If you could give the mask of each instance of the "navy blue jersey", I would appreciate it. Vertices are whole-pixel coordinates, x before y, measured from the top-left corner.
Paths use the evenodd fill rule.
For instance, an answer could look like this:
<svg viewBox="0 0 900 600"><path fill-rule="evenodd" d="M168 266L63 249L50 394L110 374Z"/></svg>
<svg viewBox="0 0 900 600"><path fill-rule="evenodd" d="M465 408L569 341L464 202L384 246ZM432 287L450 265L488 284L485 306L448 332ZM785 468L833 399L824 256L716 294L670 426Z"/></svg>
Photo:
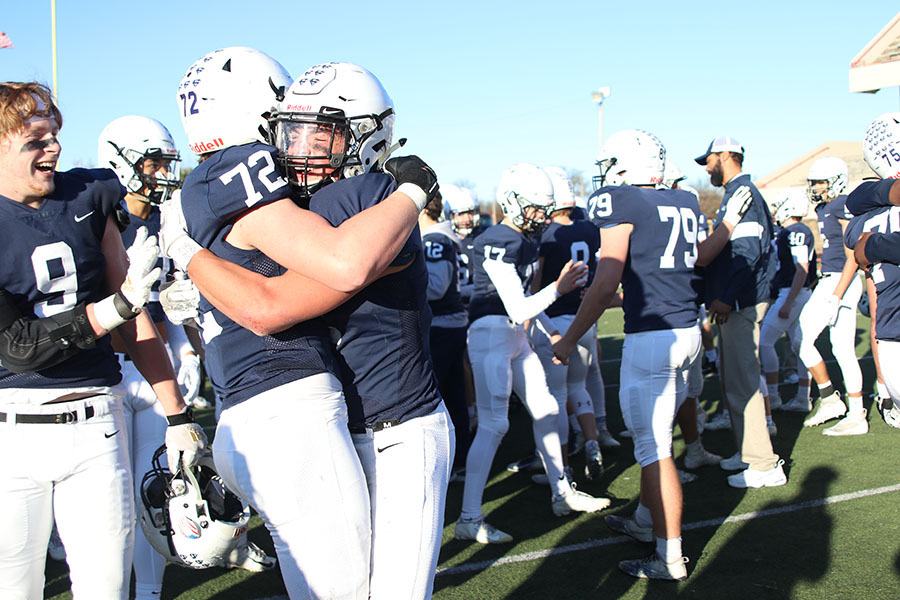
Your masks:
<svg viewBox="0 0 900 600"><path fill-rule="evenodd" d="M200 307L203 344L205 348L205 367L212 383L225 408L270 389L307 376L326 371L336 372L327 329L321 319L306 321L274 335L258 336L231 320L201 295ZM189 233L193 239L222 258L268 277L282 275L286 270L258 250L245 250L234 247L224 240L237 218L252 207L258 207L288 197L288 184L275 168L275 147L252 143L219 151L192 171L185 180L182 192L182 204Z"/></svg>
<svg viewBox="0 0 900 600"><path fill-rule="evenodd" d="M746 214L735 227L728 242L712 262L705 267L704 275L705 285L705 301L709 303L718 300L735 309L746 308L767 300L770 296L771 284L775 271L772 243L774 236L774 226L765 200L746 174L739 174L726 184L723 199L716 216L716 221L721 222L729 199L739 188L746 187L752 195L752 202Z"/></svg>
<svg viewBox="0 0 900 600"><path fill-rule="evenodd" d="M453 314L464 312L465 308L460 294L459 249L457 243L447 235L439 232L433 232L425 235L422 239L424 246L424 254L426 262L442 266L450 271L450 283L443 297L429 302L432 314L436 316Z"/></svg>
<svg viewBox="0 0 900 600"><path fill-rule="evenodd" d="M442 401L430 361L428 336L431 324L431 313L427 300L427 271L419 231L415 228L394 264L409 264L403 270L380 278L323 318L340 333L338 348L342 368L341 378L348 407L350 429L374 425L380 421L403 421L432 413ZM335 226L386 198L397 186L392 177L382 173L368 173L338 182L321 189L311 198L310 209L324 217Z"/></svg>
<svg viewBox="0 0 900 600"><path fill-rule="evenodd" d="M496 288L484 268L485 260L494 260L514 265L526 294L530 289L530 284L536 270L538 258L538 246L536 241L501 223L489 228L476 238L473 247L473 293L469 309L469 319L470 323L483 316L490 315L498 315L509 316Z"/></svg>
<svg viewBox="0 0 900 600"><path fill-rule="evenodd" d="M471 296L474 289L474 283L475 239L489 228L483 225L479 225L469 235L462 239L459 246L460 250L458 255L459 263L459 271L460 283L464 304L468 304L471 300Z"/></svg>
<svg viewBox="0 0 900 600"><path fill-rule="evenodd" d="M843 240L843 232L840 222L849 220L852 216L844 207L848 196L842 195L829 202L816 205L815 209L817 216L818 228L822 243L822 259L821 263L822 273L840 273L843 269L845 262L845 256Z"/></svg>
<svg viewBox="0 0 900 600"><path fill-rule="evenodd" d="M566 226L553 222L540 238L539 254L543 261L539 286L542 289L557 279L562 269L568 261L581 262L588 266L589 276L585 285L589 285L596 269L596 255L600 245L600 232L591 222L584 220L578 220ZM580 287L558 298L545 312L550 317L576 314L581 301L581 297L584 288Z"/></svg>
<svg viewBox="0 0 900 600"><path fill-rule="evenodd" d="M877 297L875 332L876 339L896 341L900 341L900 265L888 262L880 262L872 265L867 274L875 286ZM872 232L889 235L900 234L900 207L892 206L881 206L852 218L847 226L844 241L849 248L854 248L860 235L865 232ZM870 192L876 190L869 188Z"/></svg>
<svg viewBox="0 0 900 600"><path fill-rule="evenodd" d="M696 326L698 317L698 283L694 268L697 255L698 224L700 211L697 199L693 194L680 190L656 190L626 186L602 188L593 193L588 202L590 219L602 232L603 228L628 223L633 225L627 257L622 275L624 323L625 333L686 328Z"/></svg>
<svg viewBox="0 0 900 600"><path fill-rule="evenodd" d="M100 244L109 218L125 193L113 171L103 169L74 169L54 174L55 191L44 199L37 210L0 195L0 237L4 245L0 267L0 286L9 292L24 317L46 317L71 309L79 303L99 301L110 293L105 287L106 261ZM85 350L59 364L37 372L16 374L0 367L0 388L66 388L86 386L113 386L121 380L118 361L113 354L108 336L98 339L95 349Z"/></svg>
<svg viewBox="0 0 900 600"><path fill-rule="evenodd" d="M149 314L155 323L161 323L165 321L165 314L159 299L159 291L161 283L165 282L174 269L171 259L160 255L156 265L161 268L160 279L153 284L148 301L144 308ZM154 206L146 220L129 213L130 222L127 228L121 233L124 246L128 248L134 241L137 229L143 226L147 228L149 236L158 236L160 228L160 210Z"/></svg>
<svg viewBox="0 0 900 600"><path fill-rule="evenodd" d="M800 221L785 227L777 234L775 242L778 265L773 282L773 289L790 288L796 271L795 264L799 262L808 262L808 274L803 286L809 286L816 278L816 258L813 235L810 229Z"/></svg>
<svg viewBox="0 0 900 600"><path fill-rule="evenodd" d="M885 206L889 207L893 206L890 200L890 192L896 180L867 181L858 186L849 197L846 204L848 212L857 215ZM868 240L866 246L866 257L872 262L889 262L900 265L900 233L888 234L874 233Z"/></svg>

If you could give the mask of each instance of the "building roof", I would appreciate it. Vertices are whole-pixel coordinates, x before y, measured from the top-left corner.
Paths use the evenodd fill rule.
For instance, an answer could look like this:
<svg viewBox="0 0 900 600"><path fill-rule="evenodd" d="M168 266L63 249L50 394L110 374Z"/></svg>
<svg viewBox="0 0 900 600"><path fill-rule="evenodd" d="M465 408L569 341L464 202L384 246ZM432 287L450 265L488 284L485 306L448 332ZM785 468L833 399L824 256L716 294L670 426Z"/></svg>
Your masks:
<svg viewBox="0 0 900 600"><path fill-rule="evenodd" d="M883 88L900 85L900 13L897 14L860 52L851 62L849 73L849 88L851 92L861 92L874 93Z"/></svg>

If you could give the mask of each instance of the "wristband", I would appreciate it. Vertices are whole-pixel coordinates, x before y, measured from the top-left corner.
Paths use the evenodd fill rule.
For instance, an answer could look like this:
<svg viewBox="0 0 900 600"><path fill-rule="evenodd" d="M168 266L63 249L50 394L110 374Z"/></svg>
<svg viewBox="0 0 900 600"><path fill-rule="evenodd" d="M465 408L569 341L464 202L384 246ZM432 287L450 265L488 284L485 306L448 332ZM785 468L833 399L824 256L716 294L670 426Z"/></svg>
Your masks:
<svg viewBox="0 0 900 600"><path fill-rule="evenodd" d="M165 254L172 259L178 269L186 273L190 262L195 254L204 248L187 235L183 235L179 237L166 249Z"/></svg>
<svg viewBox="0 0 900 600"><path fill-rule="evenodd" d="M169 426L173 426L182 425L195 422L193 412L191 407L187 406L182 411L173 415L168 415L166 418Z"/></svg>
<svg viewBox="0 0 900 600"><path fill-rule="evenodd" d="M94 304L94 315L100 326L109 332L127 321L136 317L139 311L135 312L132 305L119 290L117 292Z"/></svg>
<svg viewBox="0 0 900 600"><path fill-rule="evenodd" d="M416 206L418 211L422 211L428 202L428 198L424 190L421 189L417 184L406 182L399 185L396 191L397 191L406 195L411 199Z"/></svg>

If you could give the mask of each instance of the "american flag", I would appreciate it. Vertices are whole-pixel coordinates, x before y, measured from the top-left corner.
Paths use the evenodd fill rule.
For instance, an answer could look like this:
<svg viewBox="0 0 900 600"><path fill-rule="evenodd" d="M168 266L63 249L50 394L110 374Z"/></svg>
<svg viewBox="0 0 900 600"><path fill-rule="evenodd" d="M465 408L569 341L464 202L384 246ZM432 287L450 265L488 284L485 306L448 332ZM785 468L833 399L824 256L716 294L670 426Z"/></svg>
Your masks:
<svg viewBox="0 0 900 600"><path fill-rule="evenodd" d="M14 48L13 44L9 38L4 32L0 31L0 49L7 48Z"/></svg>

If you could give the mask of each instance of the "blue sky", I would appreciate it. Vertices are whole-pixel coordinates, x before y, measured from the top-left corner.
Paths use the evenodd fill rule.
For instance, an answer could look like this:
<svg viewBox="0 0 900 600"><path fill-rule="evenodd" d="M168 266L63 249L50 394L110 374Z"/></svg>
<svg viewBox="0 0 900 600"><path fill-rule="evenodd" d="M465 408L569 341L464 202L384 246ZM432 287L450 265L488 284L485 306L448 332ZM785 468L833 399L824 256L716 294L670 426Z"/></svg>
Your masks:
<svg viewBox="0 0 900 600"><path fill-rule="evenodd" d="M747 148L745 170L759 178L827 140L859 141L869 121L883 112L900 110L900 93L895 86L873 95L848 92L848 63L898 11L896 0L874 0L855 7L842 2L677 3L673 2L406 2L212 2L156 3L59 0L56 6L59 101L64 117L62 167L96 164L97 135L110 120L130 113L161 119L173 133L187 165L195 164L180 124L175 90L187 66L205 53L224 46L247 44L269 53L297 77L312 64L340 59L364 65L380 78L394 101L397 114L395 138L408 137L406 152L418 154L433 166L443 182L472 181L483 201L491 197L502 169L521 161L580 170L589 178L598 149L598 108L589 95L601 85L613 90L604 104L604 135L629 127L649 130L665 143L669 156L692 181L706 176L693 160L716 134L736 136ZM16 46L0 52L2 79L52 81L50 0L27 2L5 0L0 25Z"/></svg>

